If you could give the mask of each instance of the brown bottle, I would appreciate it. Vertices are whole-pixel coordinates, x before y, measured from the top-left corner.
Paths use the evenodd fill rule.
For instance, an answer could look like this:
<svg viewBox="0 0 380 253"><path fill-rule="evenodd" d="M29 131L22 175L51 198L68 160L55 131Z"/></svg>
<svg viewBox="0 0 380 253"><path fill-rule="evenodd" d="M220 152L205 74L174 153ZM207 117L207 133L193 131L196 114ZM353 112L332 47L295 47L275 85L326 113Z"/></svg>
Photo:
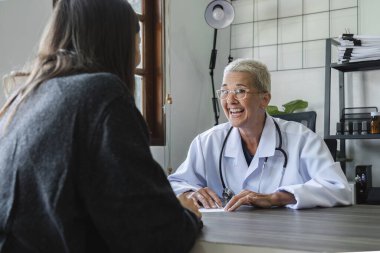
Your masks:
<svg viewBox="0 0 380 253"><path fill-rule="evenodd" d="M371 112L371 116L370 131L371 134L380 134L380 112Z"/></svg>

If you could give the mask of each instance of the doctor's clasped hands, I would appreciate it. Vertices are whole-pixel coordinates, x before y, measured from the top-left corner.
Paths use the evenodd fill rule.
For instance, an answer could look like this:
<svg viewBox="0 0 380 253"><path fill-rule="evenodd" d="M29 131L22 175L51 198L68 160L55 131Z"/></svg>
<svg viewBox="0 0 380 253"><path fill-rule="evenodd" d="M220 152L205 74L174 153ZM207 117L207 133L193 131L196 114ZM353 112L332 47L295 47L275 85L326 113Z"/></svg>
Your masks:
<svg viewBox="0 0 380 253"><path fill-rule="evenodd" d="M224 206L223 205L217 194L207 187L200 189L196 191L191 191L180 194L179 198L185 197L193 200L195 205L199 208L201 207L208 208L223 208L227 211L234 211L243 205L247 205L259 207L264 208L268 208L274 206L283 206L290 203L296 203L293 195L286 192L277 192L269 194L262 194L247 190L243 190L238 194L232 197L230 201Z"/></svg>

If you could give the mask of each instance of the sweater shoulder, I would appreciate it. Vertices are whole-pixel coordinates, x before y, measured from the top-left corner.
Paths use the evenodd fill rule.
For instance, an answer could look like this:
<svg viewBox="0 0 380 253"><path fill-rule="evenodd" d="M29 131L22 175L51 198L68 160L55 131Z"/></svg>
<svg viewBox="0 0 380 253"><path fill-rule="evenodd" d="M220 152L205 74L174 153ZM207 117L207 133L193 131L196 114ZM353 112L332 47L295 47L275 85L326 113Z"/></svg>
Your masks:
<svg viewBox="0 0 380 253"><path fill-rule="evenodd" d="M71 98L75 97L88 98L94 99L98 98L103 100L107 98L116 97L130 94L126 86L117 76L110 73L85 73L75 75L56 78L52 79L48 81L46 86L55 86L61 91L61 95L70 97Z"/></svg>

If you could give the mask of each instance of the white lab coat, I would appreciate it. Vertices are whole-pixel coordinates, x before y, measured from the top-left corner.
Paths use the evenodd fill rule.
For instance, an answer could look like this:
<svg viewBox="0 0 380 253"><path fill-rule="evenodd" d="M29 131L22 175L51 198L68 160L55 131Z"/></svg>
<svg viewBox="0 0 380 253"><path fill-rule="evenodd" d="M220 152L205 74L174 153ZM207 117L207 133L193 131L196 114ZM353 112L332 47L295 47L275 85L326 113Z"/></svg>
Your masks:
<svg viewBox="0 0 380 253"><path fill-rule="evenodd" d="M334 162L328 148L321 137L303 125L299 123L272 118L268 114L257 151L249 166L246 161L243 152L240 134L237 128L233 129L227 141L222 160L222 167L224 179L227 186L236 194L245 189L257 192L268 194L277 191L286 191L294 194L297 203L286 206L294 209L309 208L318 206L327 207L338 205L348 205L352 204L350 187L339 163ZM214 127L198 135L192 142L186 159L181 165L176 172L168 177L174 191L178 194L190 190L197 190L204 187L209 187L221 198L223 189L219 171L219 157L222 144L231 125L227 122ZM288 163L283 175L282 184L279 185L282 176L284 157L279 151L274 150L279 144L279 138L273 120L277 121L282 134L282 147L288 156ZM264 168L263 167L265 157L269 157Z"/></svg>

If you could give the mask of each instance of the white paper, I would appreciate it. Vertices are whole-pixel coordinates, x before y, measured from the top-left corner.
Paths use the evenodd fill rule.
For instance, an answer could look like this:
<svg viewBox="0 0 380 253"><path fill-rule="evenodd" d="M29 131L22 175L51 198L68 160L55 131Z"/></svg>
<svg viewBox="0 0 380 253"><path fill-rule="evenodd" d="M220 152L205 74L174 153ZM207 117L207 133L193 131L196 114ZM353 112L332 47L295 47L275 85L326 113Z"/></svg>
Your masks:
<svg viewBox="0 0 380 253"><path fill-rule="evenodd" d="M201 208L198 210L202 213L215 212L224 212L226 211L222 208L213 208L211 209Z"/></svg>

